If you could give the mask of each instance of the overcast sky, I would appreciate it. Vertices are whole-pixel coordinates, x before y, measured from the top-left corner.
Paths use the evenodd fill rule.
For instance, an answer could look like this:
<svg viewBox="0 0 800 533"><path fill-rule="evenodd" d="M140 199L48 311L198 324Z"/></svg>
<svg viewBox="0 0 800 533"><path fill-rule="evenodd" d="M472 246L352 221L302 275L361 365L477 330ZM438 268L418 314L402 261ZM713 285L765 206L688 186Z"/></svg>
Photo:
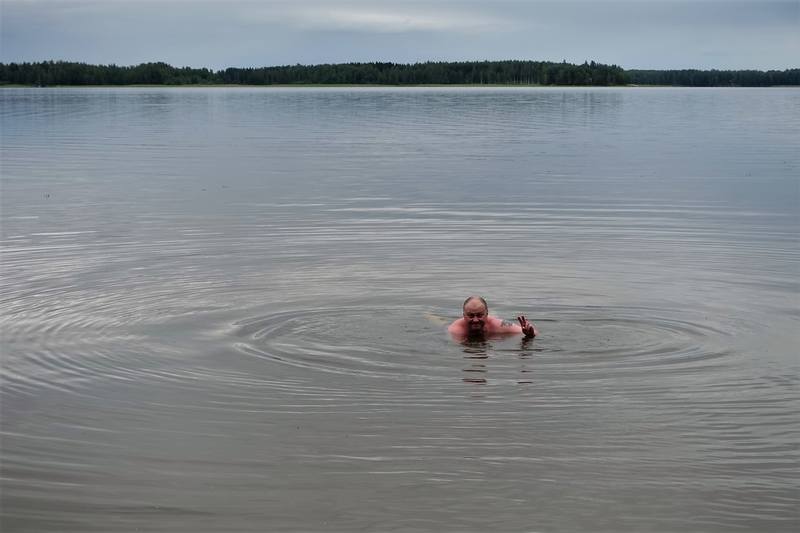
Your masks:
<svg viewBox="0 0 800 533"><path fill-rule="evenodd" d="M212 68L368 61L414 62L433 60L477 60L522 59L579 62L586 60L617 64L627 68L661 68L780 69L800 67L800 0L479 0L227 0L0 0L0 62L13 62L57 59L125 65L161 60L174 65Z"/></svg>

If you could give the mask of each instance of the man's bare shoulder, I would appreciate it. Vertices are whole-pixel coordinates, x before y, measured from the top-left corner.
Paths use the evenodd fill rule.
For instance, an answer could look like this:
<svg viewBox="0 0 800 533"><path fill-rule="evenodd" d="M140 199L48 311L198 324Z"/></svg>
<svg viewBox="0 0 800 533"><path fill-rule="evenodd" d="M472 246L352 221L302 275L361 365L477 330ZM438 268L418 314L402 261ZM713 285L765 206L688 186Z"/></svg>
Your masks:
<svg viewBox="0 0 800 533"><path fill-rule="evenodd" d="M455 334L463 334L466 330L466 324L464 319L461 318L454 321L450 324L448 328L448 332Z"/></svg>

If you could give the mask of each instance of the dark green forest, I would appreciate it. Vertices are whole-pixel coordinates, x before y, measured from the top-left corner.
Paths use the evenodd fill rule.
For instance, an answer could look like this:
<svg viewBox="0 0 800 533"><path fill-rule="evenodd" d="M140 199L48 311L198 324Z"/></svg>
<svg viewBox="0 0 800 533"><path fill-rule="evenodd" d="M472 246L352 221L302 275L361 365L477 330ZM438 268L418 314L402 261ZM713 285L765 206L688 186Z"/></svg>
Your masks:
<svg viewBox="0 0 800 533"><path fill-rule="evenodd" d="M743 87L761 87L787 85L800 85L800 69L776 70L763 71L753 70L626 70L630 83L638 85L655 85L701 87L738 86Z"/></svg>
<svg viewBox="0 0 800 533"><path fill-rule="evenodd" d="M141 64L136 66L94 65L76 62L48 61L33 63L0 63L0 85L52 86L57 85L197 85L232 84L236 85L339 84L410 85L439 84L568 85L582 86L657 85L702 87L711 86L755 86L800 85L800 69L762 71L750 70L731 71L713 70L625 70L619 66L588 62L581 64L509 60L510 61L432 62L409 64L385 63L359 63L281 66L252 68L229 68L217 71L204 68L174 67L162 62Z"/></svg>

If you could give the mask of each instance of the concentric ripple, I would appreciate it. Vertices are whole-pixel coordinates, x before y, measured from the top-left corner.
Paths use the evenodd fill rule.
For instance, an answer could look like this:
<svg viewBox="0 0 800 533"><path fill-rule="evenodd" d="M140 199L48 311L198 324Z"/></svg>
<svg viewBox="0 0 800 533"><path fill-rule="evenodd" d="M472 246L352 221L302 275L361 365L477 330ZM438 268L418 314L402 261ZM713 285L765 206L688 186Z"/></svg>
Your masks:
<svg viewBox="0 0 800 533"><path fill-rule="evenodd" d="M579 307L536 308L540 337L524 342L517 336L490 339L480 344L460 344L446 335L446 326L450 319L442 307L414 305L388 308L354 304L349 306L305 309L264 314L239 321L235 324L236 347L243 353L270 361L313 371L354 375L377 378L437 380L448 379L451 358L471 349L495 359L517 355L535 356L540 367L578 375L582 373L618 375L623 372L685 372L701 370L709 371L730 353L728 341L731 333L712 326L668 315L663 309Z"/></svg>
<svg viewBox="0 0 800 533"><path fill-rule="evenodd" d="M429 310L411 306L386 308L353 305L349 306L310 309L260 315L236 323L237 349L251 356L318 372L407 380L436 380L445 375L447 366L436 356L443 351L444 330L441 320Z"/></svg>

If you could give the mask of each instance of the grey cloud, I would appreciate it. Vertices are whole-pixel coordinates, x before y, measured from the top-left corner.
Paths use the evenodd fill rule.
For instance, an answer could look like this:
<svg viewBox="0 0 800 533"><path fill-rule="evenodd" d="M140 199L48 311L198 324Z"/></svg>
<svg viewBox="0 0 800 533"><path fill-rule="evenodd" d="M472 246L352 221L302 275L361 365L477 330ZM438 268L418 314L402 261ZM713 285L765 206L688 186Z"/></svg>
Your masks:
<svg viewBox="0 0 800 533"><path fill-rule="evenodd" d="M304 2L300 3L270 2L265 4L237 3L237 12L243 22L280 24L304 31L341 31L371 33L398 33L451 31L474 32L495 31L513 24L513 20L467 3L461 4L450 2L429 3L395 2Z"/></svg>

